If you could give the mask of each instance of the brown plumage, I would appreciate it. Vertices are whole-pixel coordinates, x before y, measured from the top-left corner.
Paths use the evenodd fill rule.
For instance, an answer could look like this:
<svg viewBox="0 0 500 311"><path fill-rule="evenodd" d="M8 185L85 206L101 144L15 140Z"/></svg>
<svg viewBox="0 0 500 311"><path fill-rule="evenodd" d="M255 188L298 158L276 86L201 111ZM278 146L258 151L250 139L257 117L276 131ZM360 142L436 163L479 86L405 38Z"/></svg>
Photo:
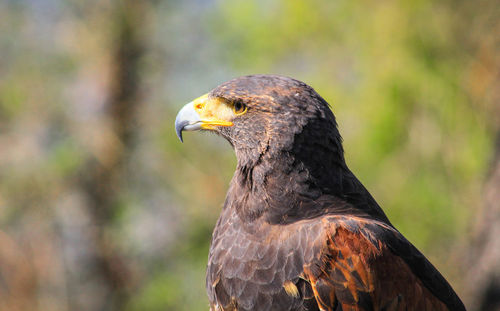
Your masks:
<svg viewBox="0 0 500 311"><path fill-rule="evenodd" d="M340 136L335 119L327 103L310 87L299 81L282 76L257 75L237 78L221 85L208 94L185 106L176 118L176 130L180 137L183 130L210 130L226 138L234 148L238 162L221 214L213 233L207 270L207 290L212 310L465 310L464 306L449 284L424 256L393 227L380 207L346 165Z"/></svg>

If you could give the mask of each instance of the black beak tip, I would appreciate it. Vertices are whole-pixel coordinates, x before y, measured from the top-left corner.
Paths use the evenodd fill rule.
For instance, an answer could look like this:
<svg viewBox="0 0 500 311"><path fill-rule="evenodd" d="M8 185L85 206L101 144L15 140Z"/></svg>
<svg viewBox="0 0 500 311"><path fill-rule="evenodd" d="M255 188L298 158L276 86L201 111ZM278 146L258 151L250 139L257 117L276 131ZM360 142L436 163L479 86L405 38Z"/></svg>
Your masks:
<svg viewBox="0 0 500 311"><path fill-rule="evenodd" d="M187 121L182 121L180 122L176 122L175 124L175 128L177 136L181 142L182 144L183 142L182 132L184 128L189 122Z"/></svg>

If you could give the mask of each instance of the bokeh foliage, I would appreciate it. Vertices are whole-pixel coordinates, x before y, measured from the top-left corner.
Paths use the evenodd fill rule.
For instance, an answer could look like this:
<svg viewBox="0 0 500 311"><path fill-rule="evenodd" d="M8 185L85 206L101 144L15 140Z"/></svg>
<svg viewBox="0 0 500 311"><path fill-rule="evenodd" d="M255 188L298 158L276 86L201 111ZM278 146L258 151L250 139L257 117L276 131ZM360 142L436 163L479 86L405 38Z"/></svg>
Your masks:
<svg viewBox="0 0 500 311"><path fill-rule="evenodd" d="M500 16L493 0L482 0L475 6L466 1L394 0L378 1L316 0L139 2L130 1L14 0L0 3L0 270L11 295L0 295L13 310L207 310L204 275L210 237L236 162L230 146L215 135L187 133L181 146L172 128L177 109L224 81L242 74L271 73L287 75L309 83L331 104L344 138L348 164L385 210L394 225L435 263L461 294L465 280L460 266L481 201L481 186L491 154L498 108L499 29L494 22ZM133 108L123 136L117 128L116 108L131 99ZM129 73L125 69L134 71L134 95L122 100L115 91L128 83L116 78ZM95 182L105 180L106 212L101 212L89 188L102 189ZM113 172L115 178L101 179L95 171ZM123 51L132 42L139 53ZM121 50L125 55L123 61L116 61Z"/></svg>

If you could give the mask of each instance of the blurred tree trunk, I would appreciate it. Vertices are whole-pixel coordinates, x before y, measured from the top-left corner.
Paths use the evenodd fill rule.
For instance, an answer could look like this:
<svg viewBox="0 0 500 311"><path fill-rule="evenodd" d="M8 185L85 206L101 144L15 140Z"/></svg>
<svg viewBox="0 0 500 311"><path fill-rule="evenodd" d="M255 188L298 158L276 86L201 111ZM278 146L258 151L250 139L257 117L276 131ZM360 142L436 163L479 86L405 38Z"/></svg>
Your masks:
<svg viewBox="0 0 500 311"><path fill-rule="evenodd" d="M1 310L18 311L34 310L37 300L36 289L37 275L28 255L26 257L26 251L13 239L4 232L0 230L0 278L1 282L0 291Z"/></svg>
<svg viewBox="0 0 500 311"><path fill-rule="evenodd" d="M483 186L481 208L477 208L477 219L469 246L464 255L464 272L463 281L465 292L464 299L469 310L490 311L500 311L500 78L500 44L498 11L498 5L495 1L481 0L477 2L461 1L455 4L460 17L457 21L459 40L470 57L468 76L464 88L468 90L472 103L478 105L479 109L486 109L491 127L496 134L491 160Z"/></svg>
<svg viewBox="0 0 500 311"><path fill-rule="evenodd" d="M106 105L106 118L110 122L108 135L103 135L107 140L107 148L93 158L88 160L83 172L82 187L86 195L90 218L94 225L95 231L93 235L95 251L93 260L98 270L93 272L102 283L108 299L104 300L101 310L123 310L127 302L134 283L133 275L130 270L130 266L122 255L117 242L110 233L121 207L121 202L124 188L128 179L126 167L133 145L135 117L140 101L140 81L139 76L140 66L139 62L145 48L141 31L147 18L147 2L143 1L125 0L115 1L111 13L112 37L108 39L111 44L111 67L109 96Z"/></svg>
<svg viewBox="0 0 500 311"><path fill-rule="evenodd" d="M484 189L483 209L480 220L476 229L476 234L468 253L469 261L469 265L468 276L465 281L469 297L469 305L471 310L492 311L496 311L500 310L500 130L497 135L495 147L495 153Z"/></svg>

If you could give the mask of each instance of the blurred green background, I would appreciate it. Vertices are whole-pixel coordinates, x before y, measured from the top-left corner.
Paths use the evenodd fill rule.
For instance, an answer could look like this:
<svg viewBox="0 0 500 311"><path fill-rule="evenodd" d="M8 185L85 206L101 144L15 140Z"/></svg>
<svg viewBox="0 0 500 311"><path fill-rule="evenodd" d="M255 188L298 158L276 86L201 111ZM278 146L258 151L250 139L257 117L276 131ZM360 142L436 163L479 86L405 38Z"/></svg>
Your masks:
<svg viewBox="0 0 500 311"><path fill-rule="evenodd" d="M272 73L290 76L310 84L331 104L344 138L347 163L384 209L394 225L434 263L473 310L479 310L482 292L468 270L480 256L473 252L484 238L475 236L485 227L483 188L495 157L495 136L499 128L500 11L497 0L464 1L396 0L371 1L325 0L218 1L0 0L0 310L208 310L205 288L205 269L210 238L236 163L230 144L210 134L187 134L183 145L176 138L173 125L178 108L232 77L256 73Z"/></svg>

